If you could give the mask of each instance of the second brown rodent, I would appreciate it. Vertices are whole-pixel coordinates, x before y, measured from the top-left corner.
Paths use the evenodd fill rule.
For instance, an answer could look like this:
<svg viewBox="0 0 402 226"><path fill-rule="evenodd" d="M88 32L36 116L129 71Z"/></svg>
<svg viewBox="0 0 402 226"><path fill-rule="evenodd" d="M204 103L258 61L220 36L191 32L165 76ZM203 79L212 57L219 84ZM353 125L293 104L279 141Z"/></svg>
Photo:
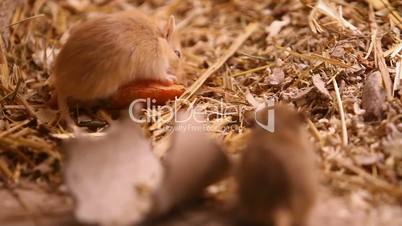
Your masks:
<svg viewBox="0 0 402 226"><path fill-rule="evenodd" d="M310 210L314 204L317 187L312 148L304 136L304 132L301 126L303 117L289 107L284 105L278 105L273 109L275 116L275 132L270 132L256 124L251 132L249 140L241 158L238 170L236 174L236 178L238 185L238 207L240 211L241 221L248 224L283 226L302 226L306 224ZM267 115L269 110L266 108L256 113L256 120L266 124L268 119Z"/></svg>

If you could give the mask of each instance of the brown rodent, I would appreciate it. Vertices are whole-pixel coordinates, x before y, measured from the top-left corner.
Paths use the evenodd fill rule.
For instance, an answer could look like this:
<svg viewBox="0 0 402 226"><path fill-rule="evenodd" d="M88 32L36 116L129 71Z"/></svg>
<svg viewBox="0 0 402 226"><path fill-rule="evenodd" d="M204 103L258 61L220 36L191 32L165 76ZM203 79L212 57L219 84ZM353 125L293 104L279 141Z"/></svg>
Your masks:
<svg viewBox="0 0 402 226"><path fill-rule="evenodd" d="M175 82L179 64L180 53L176 47L174 37L175 21L172 15L164 26L154 19L149 17L137 10L132 10L107 15L94 18L82 23L73 29L70 36L57 57L54 68L54 85L60 110L64 118L71 121L68 112L67 99L73 99L79 101L89 101L110 96L123 85L131 81L146 80L158 81L169 84Z"/></svg>
<svg viewBox="0 0 402 226"><path fill-rule="evenodd" d="M299 226L306 225L308 214L314 202L317 185L312 150L303 134L304 132L301 127L301 122L302 118L298 113L283 105L279 105L274 108L275 130L273 133L267 131L258 125L254 127L240 161L238 170L236 173L236 178L238 185L238 207L240 211L241 221L250 224L282 226ZM266 108L256 113L256 119L260 122L266 125L268 112Z"/></svg>

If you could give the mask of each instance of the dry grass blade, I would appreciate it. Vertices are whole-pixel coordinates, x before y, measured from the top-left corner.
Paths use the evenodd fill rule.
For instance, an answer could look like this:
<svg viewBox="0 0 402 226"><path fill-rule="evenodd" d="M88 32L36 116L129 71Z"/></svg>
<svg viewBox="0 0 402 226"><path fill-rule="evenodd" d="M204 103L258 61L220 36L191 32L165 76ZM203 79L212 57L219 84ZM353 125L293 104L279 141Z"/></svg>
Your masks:
<svg viewBox="0 0 402 226"><path fill-rule="evenodd" d="M5 45L2 38L0 38L0 71L2 76L1 77L1 84L5 89L9 89L9 82L8 84L10 74L7 60L6 53Z"/></svg>
<svg viewBox="0 0 402 226"><path fill-rule="evenodd" d="M380 190L388 192L394 196L399 198L402 197L402 189L398 187L393 186L393 185L374 176L368 173L362 169L347 161L339 158L335 160L338 165L342 167L344 167L350 170L363 178L372 185L376 187L376 190Z"/></svg>
<svg viewBox="0 0 402 226"><path fill-rule="evenodd" d="M0 146L16 148L21 146L24 147L30 148L30 149L38 152L39 153L46 153L56 159L61 159L61 156L59 152L55 151L55 147L43 141L34 140L26 138L20 137L0 137Z"/></svg>
<svg viewBox="0 0 402 226"><path fill-rule="evenodd" d="M0 133L0 137L6 136L7 135L11 133L16 131L17 130L21 128L30 122L30 120L27 120L23 121L24 122L18 124L11 128Z"/></svg>
<svg viewBox="0 0 402 226"><path fill-rule="evenodd" d="M346 123L344 110L341 97L340 94L338 85L335 79L333 81L333 85L335 90L336 98L338 106L338 110L340 114L341 123L342 133L342 144L345 146L347 146L348 142L348 135Z"/></svg>
<svg viewBox="0 0 402 226"><path fill-rule="evenodd" d="M371 4L372 4L375 9L378 10L386 9L389 10L389 16L392 21L401 29L402 29L402 18L398 11L394 8L391 5L388 0L366 0Z"/></svg>
<svg viewBox="0 0 402 226"><path fill-rule="evenodd" d="M390 56L391 58L395 58L402 50L402 41L399 42L399 43L391 47L391 48L384 52L384 56L386 57Z"/></svg>
<svg viewBox="0 0 402 226"><path fill-rule="evenodd" d="M378 67L381 73L382 78L386 92L387 100L389 100L389 101L393 99L392 91L392 87L391 89L392 84L388 67L385 60L384 55L382 48L381 40L377 38L374 48L375 57L377 61Z"/></svg>
<svg viewBox="0 0 402 226"><path fill-rule="evenodd" d="M388 68L386 63L384 54L383 52L381 38L376 37L374 44L374 56L376 65L381 73L386 93L387 100L389 101L393 99L392 90L391 85L392 87L392 84ZM370 8L369 16L371 29L372 29L372 35L377 33L378 27L377 23L375 20L375 16L372 8Z"/></svg>
<svg viewBox="0 0 402 226"><path fill-rule="evenodd" d="M270 67L275 64L273 63L269 63L269 64L262 66L258 67L248 70L244 71L231 75L232 77L236 77L244 75L251 73L257 72L265 69Z"/></svg>
<svg viewBox="0 0 402 226"><path fill-rule="evenodd" d="M396 62L395 75L393 87L393 91L392 92L394 96L396 92L399 88L400 90L400 82L402 78L402 59L401 57L397 63Z"/></svg>
<svg viewBox="0 0 402 226"><path fill-rule="evenodd" d="M325 1L321 0L319 0L315 7L317 9L321 12L337 21L343 26L348 29L358 34L362 33L356 27L342 17L342 15L337 12L328 5Z"/></svg>
<svg viewBox="0 0 402 226"><path fill-rule="evenodd" d="M307 122L311 131L313 135L317 140L320 144L322 142L322 138L317 128L314 124L310 119L307 119Z"/></svg>
<svg viewBox="0 0 402 226"><path fill-rule="evenodd" d="M365 59L369 59L368 58L372 52L375 44L376 43L377 35L377 30L378 29L374 28L372 29L371 30L371 38L369 47L367 52L365 56Z"/></svg>
<svg viewBox="0 0 402 226"><path fill-rule="evenodd" d="M76 138L76 134L72 133L63 133L61 134L49 134L53 137L61 140L68 140L72 138ZM85 136L92 137L103 137L107 134L103 132L97 132L95 133L91 133L85 134Z"/></svg>
<svg viewBox="0 0 402 226"><path fill-rule="evenodd" d="M184 99L188 100L204 83L207 79L217 71L231 56L236 53L236 52L241 46L258 27L260 25L257 23L253 23L248 25L245 29L244 33L239 36L232 44L224 55L221 57L210 67L198 78L180 98L180 99Z"/></svg>
<svg viewBox="0 0 402 226"><path fill-rule="evenodd" d="M11 170L9 168L7 164L4 160L4 159L1 158L1 155L0 158L0 172L2 172L2 173L7 179L11 179L13 178L13 174Z"/></svg>
<svg viewBox="0 0 402 226"><path fill-rule="evenodd" d="M43 17L45 17L45 15L44 14L41 14L37 15L23 19L17 22L11 24L3 28L4 29L6 29L20 24L28 21Z"/></svg>
<svg viewBox="0 0 402 226"><path fill-rule="evenodd" d="M321 61L334 65L339 66L343 68L349 68L350 66L338 60L325 57L317 54L311 53L302 54L280 46L276 46L277 48L282 50L288 53L293 56L308 60Z"/></svg>
<svg viewBox="0 0 402 226"><path fill-rule="evenodd" d="M36 115L36 114L34 110L31 105L27 102L25 98L19 95L17 95L17 97L22 104L26 109L30 116L35 117L33 118L37 118Z"/></svg>

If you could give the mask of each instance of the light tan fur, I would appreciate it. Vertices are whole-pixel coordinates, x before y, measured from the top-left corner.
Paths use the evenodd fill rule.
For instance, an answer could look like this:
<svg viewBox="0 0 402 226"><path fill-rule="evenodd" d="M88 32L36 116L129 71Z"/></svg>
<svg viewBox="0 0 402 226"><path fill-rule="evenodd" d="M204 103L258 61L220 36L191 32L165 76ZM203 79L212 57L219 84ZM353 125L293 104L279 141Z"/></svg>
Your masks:
<svg viewBox="0 0 402 226"><path fill-rule="evenodd" d="M139 11L133 10L94 18L82 23L72 30L71 36L63 47L56 60L54 70L54 84L60 109L67 120L68 114L67 98L83 101L90 101L95 99L107 97L116 92L119 87L128 82L138 80L155 80L172 83L176 79L175 75L179 65L179 58L176 54L173 44L174 18L170 17L165 26L161 26L158 22Z"/></svg>

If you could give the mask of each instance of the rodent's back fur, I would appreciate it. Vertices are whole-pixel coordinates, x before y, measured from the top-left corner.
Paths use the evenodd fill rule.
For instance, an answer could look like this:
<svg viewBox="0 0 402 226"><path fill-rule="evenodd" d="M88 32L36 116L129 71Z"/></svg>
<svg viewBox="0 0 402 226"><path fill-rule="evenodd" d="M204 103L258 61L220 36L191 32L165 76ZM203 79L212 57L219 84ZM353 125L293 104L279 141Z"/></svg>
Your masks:
<svg viewBox="0 0 402 226"><path fill-rule="evenodd" d="M73 29L70 37L62 49L56 60L54 71L56 92L64 98L71 97L81 100L88 100L105 97L112 94L124 83L134 80L163 80L169 65L169 58L167 48L169 48L167 43L164 39L162 30L157 22L138 11L129 11L95 18L80 24L77 28Z"/></svg>

